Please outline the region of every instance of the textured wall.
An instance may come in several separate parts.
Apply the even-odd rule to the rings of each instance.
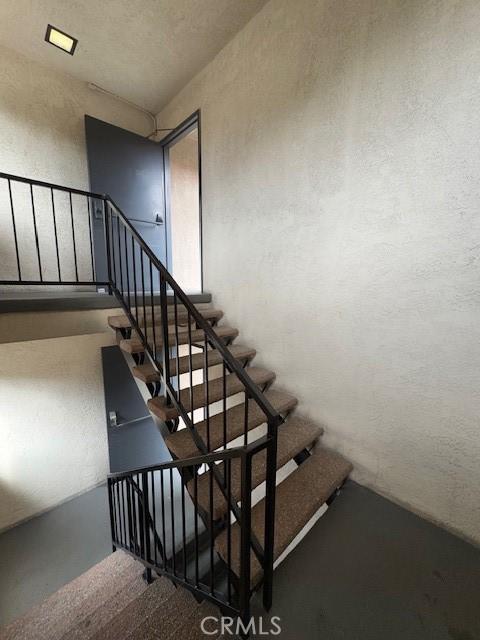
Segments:
[[[88,190],[88,173],[84,129],[84,117],[85,113],[140,134],[147,134],[153,126],[148,116],[118,101],[90,90],[85,83],[48,69],[0,45],[0,130],[1,134],[0,155],[0,171]],[[38,271],[30,198],[27,186],[13,186],[19,244],[24,269],[23,278],[38,279]],[[38,230],[45,279],[57,277],[53,238],[53,221],[49,191],[35,189]],[[9,199],[6,182],[0,179],[0,278],[8,279],[17,277]],[[73,249],[69,205],[67,196],[56,195],[56,203],[61,265],[64,278],[74,278]],[[73,202],[76,226],[77,255],[80,278],[91,279],[86,202],[74,195]]]
[[[339,449],[355,463],[355,479],[480,543],[480,429],[480,331],[479,296],[480,215],[480,86],[478,79],[480,5],[477,1],[331,0],[272,0],[235,38],[162,112],[159,126],[172,127],[199,107],[202,111],[205,285],[242,333],[242,339],[260,350],[258,359],[278,372],[278,382],[299,396],[301,410],[326,426],[326,443]]]
[[[114,343],[114,333],[110,332],[49,339],[0,344],[0,483],[0,530],[45,510],[104,481],[109,469],[100,347]]]

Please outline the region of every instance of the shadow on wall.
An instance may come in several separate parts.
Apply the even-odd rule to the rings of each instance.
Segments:
[[[26,494],[15,489],[7,483],[8,482],[0,477],[0,533],[18,524],[23,520],[29,517],[30,513],[38,512],[38,506]],[[11,524],[14,521],[15,525]]]

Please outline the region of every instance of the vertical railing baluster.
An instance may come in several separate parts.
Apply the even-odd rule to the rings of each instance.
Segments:
[[[12,221],[14,240],[15,246],[18,276],[19,282],[23,281],[22,280],[19,254],[17,234],[15,216],[14,209],[13,198],[10,179],[7,179],[8,186],[10,205]]]
[[[223,448],[226,449],[227,447],[227,397],[226,374],[226,364],[223,360],[222,375],[222,383],[223,405]]]
[[[125,506],[126,508],[125,499],[125,481],[123,478],[120,484],[121,499],[122,505],[123,534],[123,545],[126,549],[128,547],[127,542],[127,525],[125,513]]]
[[[175,337],[175,346],[176,366],[176,370],[177,388],[178,398],[180,398],[180,368],[179,351],[180,347],[179,342],[178,320],[177,301],[177,297],[175,291],[173,295],[174,307],[174,315]]]
[[[92,277],[92,281],[96,280],[95,272],[94,259],[93,238],[91,214],[91,198],[88,196],[86,196],[87,206],[87,214],[89,234],[90,249],[91,265]]]
[[[121,246],[120,222],[118,214],[116,217],[117,223],[117,234],[118,242],[119,264],[120,286],[122,299],[124,299],[123,273],[123,266]]]
[[[152,330],[153,346],[152,351],[154,355],[155,360],[157,361],[157,348],[156,339],[155,318],[155,314],[154,305],[155,307],[154,299],[153,276],[153,271],[152,262],[149,258],[150,282],[151,302],[152,324]]]
[[[139,326],[138,319],[138,305],[137,282],[136,268],[135,251],[135,244],[133,234],[131,238],[132,260],[133,281],[134,291],[135,315],[135,320]]]
[[[111,252],[109,227],[114,224],[111,219],[111,208],[108,202],[103,198],[103,218],[105,241],[105,245],[107,268],[107,278],[109,285],[109,291],[111,294],[112,286],[112,275]]]
[[[43,277],[41,261],[40,252],[38,232],[36,218],[35,204],[34,202],[33,187],[30,183],[30,190],[32,213],[33,219],[34,233],[36,246],[38,266],[39,270],[40,282],[43,282]]]
[[[162,528],[162,544],[164,552],[164,569],[167,570],[168,568],[168,559],[166,541],[165,513],[165,493],[164,472],[160,470],[161,490],[161,506]]]
[[[77,257],[76,242],[75,229],[73,211],[72,193],[70,190],[69,195],[69,199],[70,213],[72,233],[73,249],[75,272],[76,281],[78,282],[79,280],[78,270]]]
[[[51,196],[52,211],[53,221],[54,234],[56,253],[57,262],[58,276],[60,283],[61,281],[61,274],[60,259],[58,241],[56,214],[54,195],[53,188],[50,188]]]
[[[122,534],[121,508],[121,502],[119,496],[119,481],[116,480],[114,485],[115,489],[116,510],[117,514],[117,524],[118,522],[117,531],[117,539],[116,537],[117,542],[121,542]]]
[[[248,442],[248,426],[249,404],[249,394],[247,389],[245,387],[244,394],[244,446],[247,446]]]
[[[115,533],[114,520],[113,502],[112,491],[112,484],[113,482],[109,477],[107,481],[108,497],[109,508],[110,518],[110,523],[112,543],[112,548],[115,553],[116,547],[115,543],[116,539]]]
[[[128,251],[127,234],[127,229],[124,224],[124,238],[125,252],[126,274],[127,298],[128,296],[128,308],[131,313],[131,295],[130,288],[129,265]]]
[[[159,272],[160,294],[160,299],[163,347],[163,373],[165,384],[165,395],[168,404],[171,401],[166,390],[166,386],[170,384],[170,355],[169,338],[168,315],[168,310],[167,287],[165,278],[162,272]]]
[[[183,573],[185,582],[187,578],[187,567],[186,544],[186,524],[185,517],[186,519],[185,508],[185,487],[182,482],[180,485],[181,495],[181,500],[182,522],[182,533],[183,555]]]
[[[110,244],[111,250],[112,272],[112,281],[114,289],[118,291],[117,282],[117,264],[115,244],[115,237],[114,235],[115,231],[114,226],[111,209],[110,210],[109,224],[110,230]]]
[[[190,311],[188,311],[187,318],[188,340],[189,369],[189,404],[191,413],[190,418],[193,425],[194,422],[193,394],[193,371],[192,348],[192,341],[191,320],[191,316]]]
[[[175,523],[174,495],[173,472],[172,468],[170,468],[170,504],[171,526],[172,554],[172,566],[173,574],[176,575],[176,546]]]
[[[195,584],[198,588],[199,582],[199,562],[198,553],[199,549],[198,532],[198,471],[196,467],[193,467],[193,471],[194,493],[194,536],[195,558]]]
[[[129,529],[129,547],[131,552],[135,552],[134,537],[133,509],[132,500],[132,490],[130,479],[129,477],[126,484],[127,500],[127,505]]]
[[[152,516],[154,536],[154,563],[156,567],[158,565],[157,548],[157,537],[156,514],[156,504],[155,485],[155,481],[154,477],[155,475],[154,469],[151,474],[151,484],[152,506]]]
[[[145,558],[147,562],[151,563],[151,544],[150,527],[149,514],[150,516],[149,501],[148,478],[147,472],[143,472],[142,475],[143,506],[143,518],[144,536]]]
[[[134,545],[135,553],[138,554],[139,550],[138,526],[137,517],[137,493],[135,489],[134,481],[134,476],[132,476],[131,490],[132,492],[132,511],[133,519],[134,541]]]
[[[209,520],[210,542],[210,592],[213,596],[215,590],[214,575],[214,542],[215,538],[214,533],[214,516],[213,511],[214,507],[213,496],[213,470],[216,465],[213,462],[209,470]]]
[[[276,492],[277,442],[277,424],[269,419],[267,425],[267,433],[269,440],[267,445],[266,458],[265,512],[264,537],[264,569],[263,600],[264,606],[267,611],[271,608],[273,593],[273,575],[274,553],[275,508]]]
[[[252,462],[250,454],[243,452],[241,460],[241,505],[240,560],[240,582],[239,586],[240,616],[244,623],[247,623],[250,617],[250,556],[251,534],[251,478]]]
[[[140,266],[141,272],[142,294],[142,298],[143,320],[143,327],[145,342],[148,346],[148,328],[147,330],[148,324],[146,314],[145,288],[144,263],[143,255],[144,255],[143,249],[140,246]]]
[[[227,591],[228,603],[231,604],[232,596],[231,571],[232,571],[231,562],[231,553],[232,549],[231,538],[231,514],[230,510],[231,500],[231,460],[227,459],[225,462],[226,486],[227,496],[227,524],[226,522],[227,530]]]
[[[208,359],[208,341],[206,333],[204,339],[204,382],[205,396],[204,419],[206,420],[207,436],[207,451],[210,452],[211,450],[210,433],[210,418],[209,395],[209,373],[208,366],[209,368]]]

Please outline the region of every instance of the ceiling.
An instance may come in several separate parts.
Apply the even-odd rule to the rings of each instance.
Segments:
[[[0,0],[0,43],[57,70],[65,72],[79,79],[99,85],[155,113],[159,111],[197,72],[215,56],[236,33],[260,10],[267,0],[41,0]],[[46,43],[44,39],[48,22],[80,40],[73,57]]]

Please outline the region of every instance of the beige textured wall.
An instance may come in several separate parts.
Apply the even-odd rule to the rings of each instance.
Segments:
[[[1,134],[0,157],[0,171],[82,189],[88,189],[88,173],[84,129],[84,114],[88,114],[140,134],[147,134],[151,128],[151,120],[144,114],[118,101],[88,89],[87,84],[51,70],[0,45],[0,130]],[[13,186],[17,218],[17,230],[24,269],[23,278],[38,279],[38,271],[29,190],[24,186]],[[45,279],[56,276],[56,264],[53,241],[53,225],[49,193],[36,188],[38,230]],[[0,279],[17,278],[9,200],[6,182],[0,179]],[[61,264],[64,279],[74,276],[73,251],[68,199],[58,194],[56,201]],[[74,196],[74,206],[78,252],[79,276],[89,279],[91,275],[88,248],[88,227],[85,202]]]
[[[478,80],[480,5],[476,0],[423,2],[399,0],[272,0],[194,80],[160,113],[160,127],[172,127],[199,107],[202,112],[205,285],[241,332],[243,341],[259,349],[258,361],[273,367],[280,383],[298,395],[302,411],[326,426],[325,442],[341,451],[355,463],[355,479],[480,543],[480,429],[480,315],[479,311],[480,87]]]
[[[104,481],[109,469],[100,347],[114,343],[114,332],[0,344],[0,485],[0,530],[46,510]]]
[[[172,263],[173,275],[182,288],[188,292],[201,292],[200,239],[199,198],[198,149],[198,134],[196,130],[183,138],[169,150],[170,168],[171,234],[172,242]]]

